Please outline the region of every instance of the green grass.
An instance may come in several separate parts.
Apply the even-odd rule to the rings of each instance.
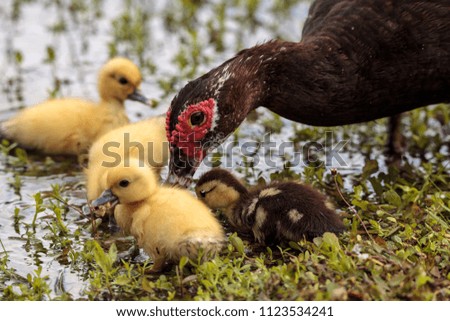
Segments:
[[[386,120],[357,125],[329,128],[318,128],[289,123],[270,113],[255,116],[233,135],[236,143],[252,138],[245,128],[255,127],[278,134],[289,128],[289,134],[281,139],[292,141],[296,152],[302,152],[306,144],[312,141],[330,145],[341,139],[349,142],[341,149],[350,161],[357,160],[355,167],[338,169],[335,175],[326,167],[316,162],[300,167],[292,167],[292,155],[282,155],[283,166],[262,170],[254,166],[251,157],[242,158],[242,166],[233,168],[250,184],[264,183],[270,180],[292,178],[309,183],[327,194],[342,215],[347,231],[339,236],[327,233],[311,242],[301,241],[270,247],[260,246],[228,229],[229,240],[225,249],[213,260],[203,263],[182,261],[163,274],[151,275],[144,273],[153,262],[139,252],[132,238],[123,236],[109,221],[94,218],[86,208],[85,190],[81,168],[73,160],[30,154],[3,141],[0,147],[4,197],[1,201],[0,242],[0,300],[326,300],[450,300],[450,220],[449,105],[440,105],[408,112],[403,120],[407,144],[406,158],[400,168],[386,166],[383,153],[387,137],[385,130]],[[176,37],[178,45],[170,57],[177,72],[167,72],[158,62],[159,47],[151,25],[157,18],[153,12],[136,1],[127,0],[121,11],[111,21],[108,40],[101,48],[110,55],[126,55],[138,62],[160,96],[154,103],[162,112],[181,85],[225,59],[235,51],[251,45],[249,34],[263,30],[272,37],[287,36],[276,23],[262,24],[258,15],[263,1],[246,0],[224,1],[173,1],[163,9],[162,21],[165,29]],[[97,23],[106,13],[101,10],[104,2],[74,1],[42,1],[46,8],[57,8],[58,14],[49,27],[51,34],[66,35],[69,27],[82,32],[83,51],[89,52],[90,40],[100,29]],[[35,94],[25,87],[23,64],[30,53],[16,48],[10,52],[13,71],[2,86],[12,106],[22,105],[23,98]],[[267,11],[280,21],[287,18],[296,1],[272,1]],[[57,45],[50,43],[41,54],[43,64],[57,64],[61,57]],[[14,1],[11,21],[19,21],[26,6],[40,1]],[[67,92],[72,83],[63,81],[49,86],[49,96]],[[225,163],[227,155],[215,153],[214,164]],[[218,14],[200,16],[200,12],[208,8]],[[236,23],[241,27],[237,31],[228,23]],[[67,285],[75,283],[81,286],[74,289]],[[225,39],[234,34],[231,45]],[[325,155],[319,151],[317,155],[321,160]],[[201,30],[209,30],[205,38]]]
[[[50,192],[34,194],[33,213],[31,223],[26,221],[18,208],[14,216],[19,234],[25,236],[31,252],[53,255],[64,265],[80,274],[85,281],[82,298],[93,300],[357,300],[446,300],[450,298],[450,199],[448,161],[438,155],[414,166],[406,161],[399,170],[391,166],[380,170],[376,159],[366,159],[364,168],[345,178],[338,172],[335,176],[323,167],[306,167],[301,173],[287,167],[272,173],[272,178],[299,177],[327,193],[342,212],[347,231],[339,236],[327,233],[311,242],[306,241],[294,242],[269,248],[257,245],[250,239],[241,238],[235,234],[230,234],[228,245],[218,257],[206,263],[183,262],[161,275],[149,275],[144,272],[152,262],[133,251],[134,241],[130,238],[123,238],[111,231],[106,221],[92,229],[92,218],[65,198],[64,194],[83,189],[83,185],[67,186],[54,186]],[[57,295],[50,286],[54,280],[44,274],[42,265],[27,275],[10,268],[8,255],[4,248],[0,263],[0,276],[3,299],[14,300],[71,299],[73,294],[63,291]],[[417,132],[426,128],[413,122],[428,121],[430,125],[443,109],[439,107],[413,111],[409,126],[412,135],[428,141],[421,153],[436,149],[446,143],[433,133]],[[346,135],[359,126],[347,126],[334,130]],[[257,170],[248,170],[248,181],[254,182],[259,175]],[[418,148],[414,138],[407,147],[410,152]],[[39,229],[44,230],[46,242],[38,241]],[[364,138],[373,138],[374,133],[366,128]],[[68,213],[79,218],[79,222],[67,220]],[[372,149],[380,148],[377,139],[373,139]],[[360,148],[357,144],[349,144],[348,151]],[[317,135],[320,129],[307,131],[312,135]],[[350,179],[350,183],[344,183],[344,179]]]

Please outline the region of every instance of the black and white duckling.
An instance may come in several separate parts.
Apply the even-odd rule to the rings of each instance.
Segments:
[[[176,262],[183,256],[196,260],[200,252],[204,253],[202,259],[209,258],[219,252],[224,245],[225,239],[222,227],[207,206],[186,190],[160,186],[154,171],[145,166],[140,166],[138,159],[131,159],[129,166],[119,166],[106,170],[106,186],[101,196],[92,203],[93,207],[110,203],[119,202],[114,211],[117,223],[126,233],[134,236],[139,246],[154,259],[154,264],[150,272],[161,272],[166,262]]]
[[[159,116],[123,126],[110,131],[103,135],[94,142],[89,151],[87,167],[84,171],[86,176],[87,199],[90,202],[99,197],[103,190],[101,182],[109,168],[128,162],[130,158],[137,158],[143,161],[142,163],[151,168],[159,175],[162,168],[168,164],[169,153],[167,140],[165,132],[165,116]]]
[[[36,150],[45,154],[55,154],[78,155],[86,152],[95,139],[104,133],[119,126],[127,124],[129,120],[125,112],[124,101],[128,99],[148,104],[148,100],[142,95],[138,89],[142,80],[141,74],[137,66],[127,58],[117,57],[110,60],[101,68],[98,78],[98,89],[101,100],[97,103],[83,99],[71,98],[52,99],[25,109],[12,118],[0,124],[0,136],[17,143],[23,148]]]
[[[207,172],[200,177],[195,189],[197,196],[213,210],[221,209],[230,224],[240,232],[253,234],[256,241],[262,244],[271,244],[285,240],[298,241],[305,237],[311,239],[326,232],[340,233],[345,229],[341,220],[324,195],[307,185],[292,181],[273,183],[261,188],[250,191],[235,177],[226,170],[217,168]]]

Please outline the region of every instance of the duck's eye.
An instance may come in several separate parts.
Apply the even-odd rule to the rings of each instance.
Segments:
[[[124,77],[120,77],[119,79],[119,83],[123,85],[124,85],[128,84],[128,80]]]
[[[125,188],[131,183],[127,180],[122,180],[119,182],[119,186]]]
[[[197,126],[202,125],[205,121],[205,116],[203,112],[199,111],[194,113],[190,116],[190,122],[192,126]]]
[[[206,191],[202,190],[200,192],[200,196],[203,198],[207,197],[206,196]]]

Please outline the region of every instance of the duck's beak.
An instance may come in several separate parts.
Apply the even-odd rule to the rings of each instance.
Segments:
[[[169,173],[167,179],[165,183],[169,185],[176,186],[188,187],[192,183],[193,177],[201,161],[188,157],[176,147],[171,153],[169,165]]]
[[[91,203],[92,207],[96,207],[109,203],[114,204],[118,202],[118,200],[117,196],[114,195],[111,189],[107,189],[96,199]],[[111,207],[113,206],[112,204]]]
[[[148,98],[145,97],[140,90],[136,88],[135,91],[128,96],[127,99],[135,101],[140,102],[146,105],[151,106],[151,105]]]

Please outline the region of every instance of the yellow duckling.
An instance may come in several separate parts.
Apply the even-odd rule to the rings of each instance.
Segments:
[[[100,206],[105,204],[118,202],[115,211],[116,222],[126,233],[134,236],[139,246],[154,259],[154,264],[150,272],[161,272],[166,262],[176,262],[183,256],[196,260],[200,252],[203,251],[203,259],[208,258],[220,251],[224,244],[225,239],[222,227],[206,205],[197,199],[186,190],[174,188],[159,186],[156,175],[153,170],[145,166],[139,166],[139,160],[130,158],[130,166],[120,166],[109,169],[106,173],[106,187],[101,196],[92,203],[93,206]]]
[[[9,140],[17,142],[22,148],[33,149],[46,154],[58,154],[77,155],[88,150],[93,141],[102,134],[114,128],[129,123],[124,107],[124,100],[129,99],[148,104],[147,99],[140,93],[139,88],[142,78],[137,66],[126,58],[117,57],[110,60],[101,68],[98,78],[98,89],[101,99],[99,103],[74,98],[52,99],[37,105],[25,109],[14,117],[0,124],[0,136]]]
[[[89,156],[87,168],[85,169],[87,194],[88,201],[90,202],[99,197],[103,190],[101,181],[109,168],[124,164],[131,158],[136,158],[142,160],[143,164],[154,169],[158,175],[162,168],[168,163],[169,153],[169,147],[166,136],[165,127],[165,116],[158,116],[117,128],[103,135],[94,142],[89,151]]]

